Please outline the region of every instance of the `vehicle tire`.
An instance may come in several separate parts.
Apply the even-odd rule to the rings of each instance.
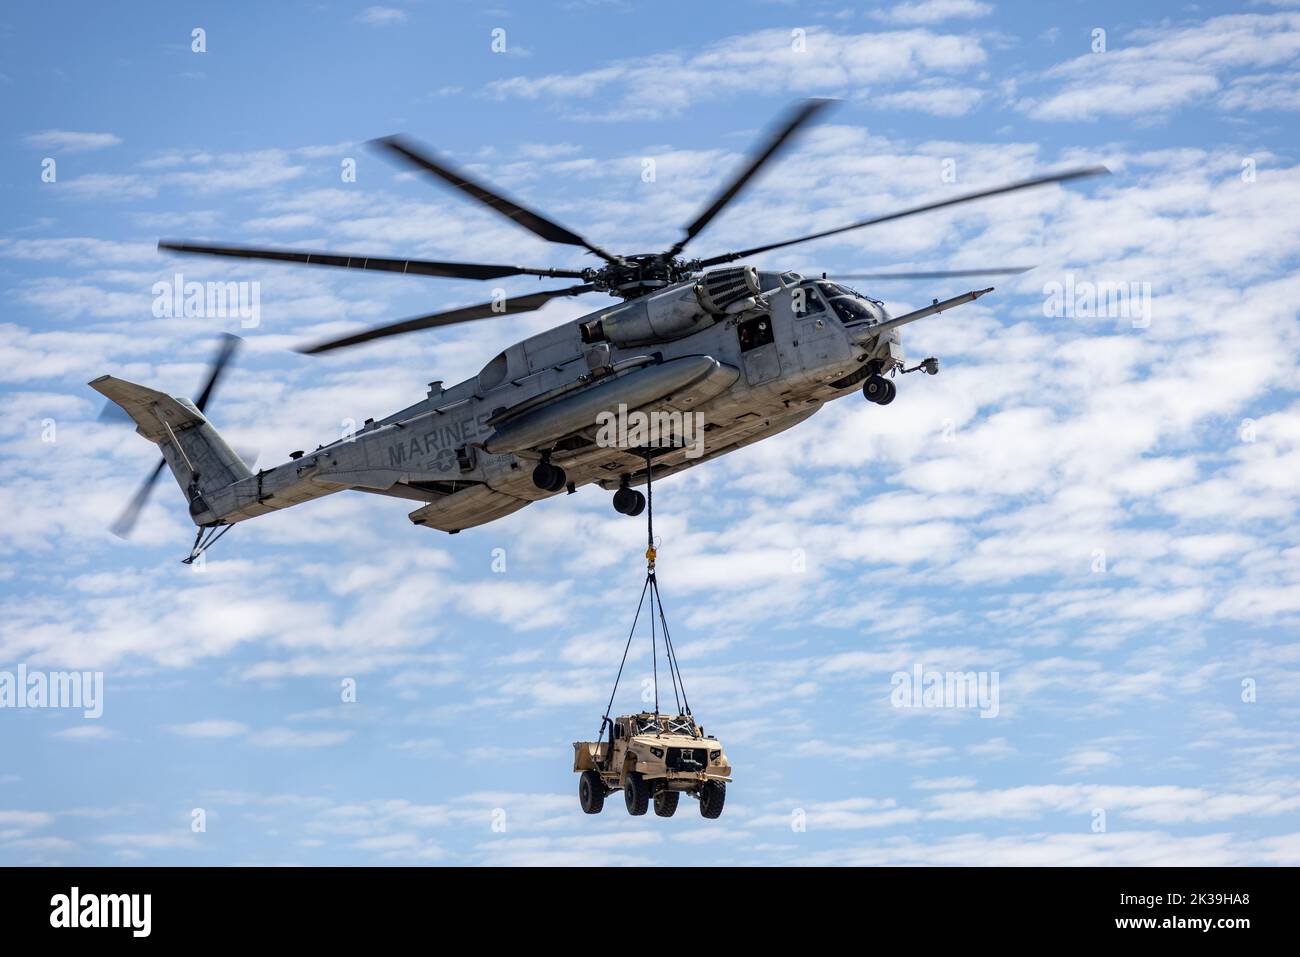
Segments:
[[[624,794],[626,807],[630,815],[635,816],[645,815],[648,809],[649,797],[649,788],[640,772],[631,771],[625,776]]]
[[[677,809],[681,792],[664,789],[656,793],[653,800],[655,815],[662,817],[672,817]]]
[[[582,773],[579,783],[579,797],[582,810],[587,814],[599,814],[603,808],[606,792],[605,784],[597,771],[587,770]]]
[[[884,381],[886,388],[884,395],[878,400],[878,404],[884,406],[890,404],[895,398],[897,390],[894,382],[887,379]]]
[[[644,510],[646,506],[646,498],[644,494],[639,491],[634,491],[635,500],[630,511],[626,513],[633,518],[641,514]]]
[[[884,404],[882,400],[887,394],[891,383],[883,377],[877,374],[873,374],[864,381],[862,391],[865,398],[873,403]]]
[[[700,814],[705,818],[716,819],[720,817],[725,803],[726,791],[725,782],[713,781],[706,781],[701,789],[699,797]]]

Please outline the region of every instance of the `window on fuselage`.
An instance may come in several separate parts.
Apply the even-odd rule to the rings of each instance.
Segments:
[[[770,318],[764,315],[739,323],[736,328],[741,352],[746,352],[774,342],[774,336]]]
[[[792,309],[796,317],[801,318],[816,314],[825,314],[826,308],[820,295],[812,285],[804,285],[795,289],[792,293]]]

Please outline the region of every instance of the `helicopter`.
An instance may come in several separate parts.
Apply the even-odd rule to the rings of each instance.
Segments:
[[[417,502],[409,517],[413,524],[454,534],[499,519],[542,499],[594,484],[610,492],[615,511],[634,517],[646,507],[639,487],[775,435],[809,418],[828,402],[858,391],[878,406],[894,401],[897,374],[939,372],[936,357],[907,368],[899,332],[902,326],[975,300],[993,288],[977,289],[895,317],[881,302],[844,284],[848,280],[940,279],[1020,273],[1031,267],[919,272],[882,272],[813,277],[732,264],[762,253],[973,201],[1107,173],[1105,166],[1080,167],[937,200],[819,232],[703,258],[683,258],[683,251],[831,101],[816,98],[794,105],[674,244],[660,253],[617,255],[460,171],[411,139],[393,136],[374,141],[376,148],[551,243],[584,249],[601,264],[569,269],[405,259],[162,240],[162,252],[473,280],[522,276],[579,280],[577,284],[436,312],[300,347],[313,356],[405,333],[537,310],[552,300],[601,292],[620,301],[505,347],[474,377],[450,386],[434,380],[423,398],[309,453],[297,451],[283,464],[253,472],[210,423],[203,410],[239,341],[226,337],[195,403],[105,374],[88,384],[128,414],[140,434],[158,445],[163,457],[112,528],[125,537],[166,465],[185,494],[197,532],[190,562],[235,524],[341,491],[358,490]],[[601,431],[615,415],[657,416],[668,424],[659,441],[611,441]],[[683,441],[691,423],[699,426],[693,442]]]

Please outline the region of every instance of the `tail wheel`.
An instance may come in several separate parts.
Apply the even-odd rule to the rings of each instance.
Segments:
[[[725,803],[726,793],[726,786],[724,782],[714,781],[707,781],[701,788],[699,799],[700,812],[703,817],[709,819],[716,819],[720,817]]]
[[[886,389],[885,394],[877,402],[882,406],[890,404],[894,400],[897,391],[895,383],[887,378],[884,382]]]
[[[645,815],[647,811],[649,802],[649,793],[648,786],[640,772],[631,771],[625,776],[624,793],[626,807],[630,815],[637,816]]]
[[[579,782],[579,797],[582,810],[588,814],[599,814],[603,808],[606,792],[605,785],[598,772],[591,770],[587,770],[582,773]]]
[[[680,797],[680,791],[662,790],[655,794],[653,801],[655,815],[662,817],[672,817],[677,809]]]

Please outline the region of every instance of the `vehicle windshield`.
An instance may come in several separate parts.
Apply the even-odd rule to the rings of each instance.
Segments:
[[[699,737],[698,730],[691,717],[681,715],[673,717],[662,715],[649,715],[636,718],[637,734],[644,733],[679,734],[694,737]]]

